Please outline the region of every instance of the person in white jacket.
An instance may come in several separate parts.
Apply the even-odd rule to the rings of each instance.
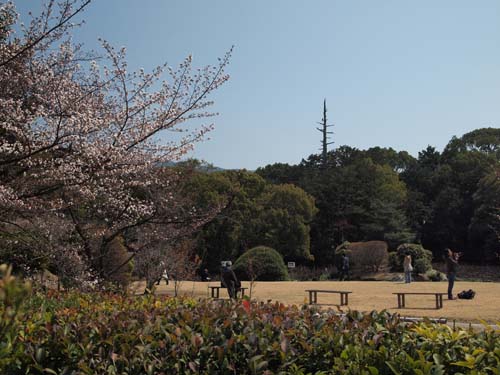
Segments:
[[[410,256],[409,254],[405,256],[403,263],[404,272],[405,276],[405,283],[411,283],[411,274],[413,270],[411,254]]]

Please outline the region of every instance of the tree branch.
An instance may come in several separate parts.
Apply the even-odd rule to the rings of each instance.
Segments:
[[[26,52],[34,47],[44,39],[51,33],[61,27],[66,23],[72,18],[83,10],[92,0],[87,0],[84,4],[69,16],[67,18],[63,18],[60,22],[47,31],[30,43],[29,43],[23,48],[8,59],[0,63],[0,67],[8,64]]]

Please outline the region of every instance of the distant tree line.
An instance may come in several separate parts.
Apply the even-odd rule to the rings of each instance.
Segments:
[[[196,161],[191,161],[178,167],[198,170],[184,187],[184,193],[200,210],[226,201],[226,208],[210,222],[204,225],[194,241],[196,251],[203,263],[212,273],[217,270],[221,260],[236,259],[248,249],[262,245],[276,249],[286,260],[305,265],[323,266],[335,264],[335,250],[341,243],[375,240],[384,240],[392,251],[403,243],[416,243],[431,251],[435,259],[442,259],[446,246],[463,253],[465,262],[485,263],[497,260],[500,247],[500,129],[485,128],[472,131],[459,138],[453,137],[441,154],[430,145],[415,158],[405,151],[398,152],[390,148],[375,147],[365,150],[342,146],[328,152],[326,168],[322,154],[313,154],[297,165],[273,164],[257,169],[255,173],[242,170],[220,171]]]
[[[499,234],[500,190],[500,128],[481,128],[466,134],[459,138],[453,136],[441,154],[430,145],[415,158],[405,151],[398,152],[390,148],[373,147],[367,150],[361,150],[348,146],[342,146],[328,152],[327,168],[322,167],[322,155],[313,154],[297,165],[275,164],[257,169],[256,173],[272,184],[292,184],[301,188],[313,197],[318,211],[311,224],[311,252],[317,265],[333,263],[334,248],[344,241],[385,240],[393,250],[401,243],[415,242],[432,251],[435,258],[441,258],[445,247],[449,247],[464,253],[464,260],[471,262],[484,263],[497,259],[500,248]]]

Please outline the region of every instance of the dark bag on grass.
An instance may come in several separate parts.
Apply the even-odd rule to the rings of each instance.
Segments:
[[[467,290],[469,291],[465,291],[465,290],[461,292],[457,295],[459,299],[473,299],[476,293],[471,289]]]

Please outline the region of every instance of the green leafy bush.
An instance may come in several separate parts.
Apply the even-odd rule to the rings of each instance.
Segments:
[[[21,345],[20,340],[19,331],[23,328],[18,319],[24,303],[29,295],[31,287],[29,283],[23,283],[16,279],[12,274],[12,267],[8,267],[5,263],[0,266],[0,373],[3,374],[7,372],[2,371],[2,363],[9,362],[15,358],[15,350]]]
[[[263,246],[258,246],[247,251],[238,258],[235,263],[233,269],[239,279],[244,280],[278,281],[287,280],[288,278],[288,273],[282,257],[277,251],[271,248]]]
[[[403,272],[403,260],[406,255],[410,255],[412,259],[412,264],[416,273],[423,274],[432,269],[432,252],[423,248],[420,244],[403,244],[397,247],[396,253],[391,253],[389,259],[389,263],[393,271],[399,272]]]
[[[430,263],[425,259],[423,258],[422,258],[415,260],[413,263],[413,272],[417,274],[426,274],[430,269],[432,267]]]
[[[399,259],[399,256],[397,252],[395,251],[389,253],[388,262],[389,262],[389,266],[392,271],[397,272],[397,271],[401,272],[402,270],[403,265],[402,264],[402,260]]]
[[[446,280],[446,278],[445,274],[441,272],[434,269],[428,270],[426,274],[430,281],[442,281]]]
[[[330,279],[331,277],[330,273],[322,273],[319,277],[319,281],[326,281]]]
[[[245,301],[177,299],[168,297],[115,295],[100,293],[54,292],[28,295],[30,289],[8,275],[0,280],[0,314],[3,324],[8,316],[8,326],[0,336],[0,374],[223,374],[347,374],[497,374],[500,367],[500,331],[491,329],[476,332],[430,323],[402,323],[398,315],[385,312],[360,313],[352,310],[341,316],[337,310],[327,310],[306,306],[288,306],[278,303],[261,303]]]

